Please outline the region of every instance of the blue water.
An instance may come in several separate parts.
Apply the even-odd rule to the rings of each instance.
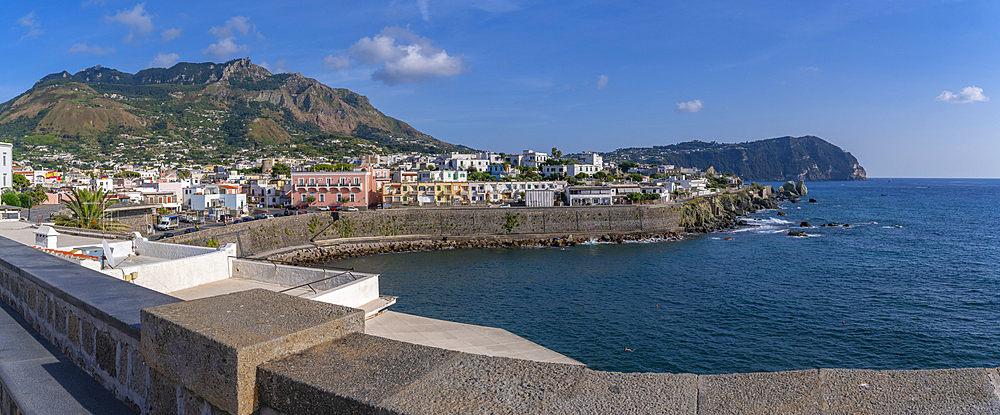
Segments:
[[[752,215],[759,226],[729,232],[687,236],[681,241],[611,245],[583,245],[567,248],[454,250],[380,255],[341,261],[336,264],[381,274],[381,293],[401,296],[392,310],[429,317],[503,328],[589,365],[593,369],[630,372],[688,372],[702,374],[824,368],[913,369],[1000,366],[1000,240],[1000,180],[932,179],[878,179],[865,182],[808,182],[809,195],[820,203],[784,204],[785,218],[769,210]],[[807,238],[787,237],[788,228],[798,229],[801,221],[811,222]],[[850,223],[850,228],[817,226],[827,222]]]

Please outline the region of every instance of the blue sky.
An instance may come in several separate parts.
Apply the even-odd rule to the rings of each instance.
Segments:
[[[290,71],[366,95],[377,108],[437,138],[477,148],[511,152],[523,150],[606,151],[621,147],[663,145],[691,140],[741,142],[790,135],[817,135],[853,153],[873,177],[1000,177],[1000,7],[996,1],[612,1],[538,2],[515,0],[314,1],[164,1],[78,0],[38,2],[10,2],[3,9],[0,30],[0,102],[18,95],[44,75],[64,70],[75,72],[98,64],[128,72],[180,62],[220,62],[243,56],[276,72]]]

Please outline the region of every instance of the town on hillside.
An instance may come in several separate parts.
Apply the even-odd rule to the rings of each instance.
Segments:
[[[63,204],[81,190],[101,192],[108,199],[107,210],[115,221],[132,230],[149,233],[155,232],[148,218],[155,215],[159,230],[172,230],[180,222],[203,223],[227,223],[315,211],[345,210],[350,211],[426,206],[463,207],[533,207],[671,203],[739,188],[743,183],[737,176],[671,165],[648,165],[631,162],[610,163],[594,152],[564,155],[554,147],[550,153],[528,150],[513,154],[486,151],[473,154],[453,153],[430,155],[416,153],[374,154],[333,160],[325,158],[268,158],[235,162],[229,165],[182,165],[177,163],[117,164],[104,169],[37,170],[17,160],[10,143],[0,143],[0,178],[5,216],[27,217],[29,207]],[[36,208],[28,221],[48,221],[71,212]]]

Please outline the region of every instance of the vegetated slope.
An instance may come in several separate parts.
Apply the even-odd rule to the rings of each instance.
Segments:
[[[694,141],[665,146],[655,146],[651,148],[622,148],[603,155],[610,160],[623,161],[627,160],[643,163],[664,164],[705,169],[711,166],[718,172],[737,174],[746,180],[763,181],[808,180],[866,180],[866,172],[854,156],[835,145],[815,136],[786,137],[741,143],[710,143]]]
[[[467,147],[445,143],[419,131],[404,122],[385,115],[371,105],[367,98],[346,89],[332,88],[300,74],[273,74],[245,58],[222,63],[179,63],[170,68],[151,68],[132,74],[98,66],[72,74],[65,71],[45,76],[28,91],[0,105],[0,137],[9,139],[37,135],[74,140],[80,147],[98,151],[133,136],[158,137],[188,141],[192,148],[217,147],[254,148],[300,144],[305,148],[317,147],[351,138],[393,150],[432,152],[472,150]]]

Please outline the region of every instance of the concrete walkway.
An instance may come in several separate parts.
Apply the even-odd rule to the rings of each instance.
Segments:
[[[14,403],[20,414],[132,414],[131,410],[41,336],[14,310],[5,303],[0,302],[0,385],[4,390],[3,395]]]
[[[582,363],[567,357],[529,341],[506,330],[434,319],[390,311],[385,312],[365,322],[365,333],[376,336],[410,343],[475,354],[522,359],[539,362],[582,365]]]

